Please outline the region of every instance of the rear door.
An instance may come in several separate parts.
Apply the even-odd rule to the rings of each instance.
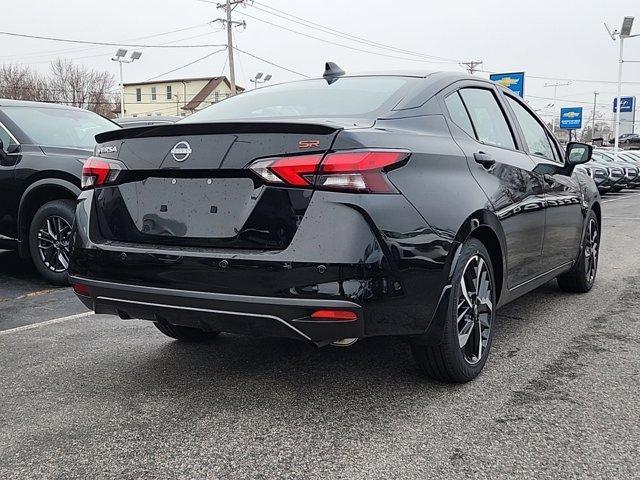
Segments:
[[[542,175],[545,194],[546,218],[542,263],[545,271],[551,270],[575,259],[578,253],[582,234],[583,218],[580,186],[577,181],[566,168],[557,144],[543,125],[531,111],[520,100],[509,94],[504,94],[508,104],[514,115],[521,132],[528,153],[536,165],[534,171]]]
[[[533,172],[535,165],[526,153],[520,149],[519,141],[508,121],[496,91],[491,84],[466,82],[460,87],[445,95],[445,104],[453,122],[458,127],[453,133],[457,142],[466,154],[471,172],[486,194],[502,225],[506,238],[507,276],[507,286],[512,288],[536,276],[542,271],[541,260],[544,226],[544,192],[539,176]]]

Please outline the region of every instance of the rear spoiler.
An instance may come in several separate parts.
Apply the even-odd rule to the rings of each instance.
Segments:
[[[95,136],[96,142],[100,144],[112,141],[135,138],[141,138],[194,135],[221,134],[266,133],[281,133],[327,135],[338,131],[342,128],[315,123],[252,122],[219,123],[179,123],[168,125],[139,127],[115,130],[102,133]]]

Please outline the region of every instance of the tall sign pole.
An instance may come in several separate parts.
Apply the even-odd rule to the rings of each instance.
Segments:
[[[595,128],[596,116],[597,100],[597,96],[600,94],[596,91],[594,91],[594,102],[593,106],[592,125],[592,132],[591,140],[593,144],[593,140],[595,137]]]

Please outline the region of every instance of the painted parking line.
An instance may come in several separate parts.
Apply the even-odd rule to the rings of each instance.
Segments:
[[[625,220],[635,221],[639,221],[640,219],[640,217],[630,217],[612,216],[604,216],[603,219]]]
[[[58,318],[50,320],[37,323],[0,331],[0,336],[7,335],[20,332],[34,329],[54,324],[63,323],[69,321],[83,318],[88,317],[95,314],[90,311],[77,314]]]
[[[630,194],[614,198],[609,199],[607,200],[603,200],[602,203],[607,203],[620,200],[628,199],[634,197],[636,197],[640,195],[640,193],[633,193],[635,194]]]

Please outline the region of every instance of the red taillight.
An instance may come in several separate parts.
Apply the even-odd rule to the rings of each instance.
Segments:
[[[275,160],[268,168],[286,183],[293,186],[307,187],[313,184],[313,178],[316,173],[318,166],[322,159],[322,155],[303,155],[305,156],[286,157]]]
[[[84,164],[82,174],[81,185],[82,189],[88,189],[109,184],[115,182],[123,168],[122,165],[114,161],[104,159],[96,157],[90,157]]]
[[[73,287],[75,293],[82,296],[90,296],[91,294],[90,288],[88,286],[81,284],[74,284]]]
[[[386,171],[399,166],[408,158],[409,153],[404,151],[370,150],[362,151],[358,150],[329,153],[325,156],[315,154],[258,160],[248,167],[268,182],[297,187],[314,187],[324,189],[370,193],[391,193],[396,191],[387,178]]]
[[[356,191],[368,193],[391,193],[396,191],[387,178],[385,171],[391,167],[397,166],[408,157],[408,153],[399,151],[372,151],[337,152],[328,154],[322,163],[319,174],[316,180],[316,186],[319,188]]]
[[[348,322],[357,320],[357,315],[355,312],[344,310],[316,310],[311,316],[312,319],[322,321],[344,321]]]

